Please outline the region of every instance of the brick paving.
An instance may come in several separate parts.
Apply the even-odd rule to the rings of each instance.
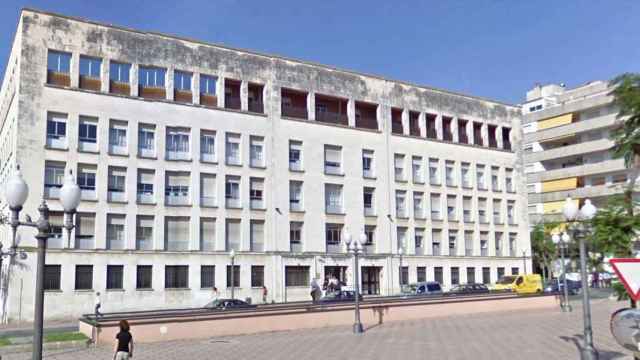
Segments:
[[[352,335],[350,327],[330,328],[195,340],[189,340],[137,345],[134,358],[140,360],[191,359],[254,359],[259,360],[346,359],[387,359],[406,360],[421,359],[458,360],[467,359],[488,360],[579,359],[578,346],[582,331],[582,315],[579,305],[574,301],[575,308],[573,313],[562,313],[559,309],[472,315],[388,323],[369,328],[363,336]],[[617,303],[604,299],[597,299],[592,304],[595,344],[600,353],[600,360],[631,360],[632,356],[617,344],[611,336],[608,326],[610,314],[618,308],[625,307],[626,303]],[[65,360],[80,359],[112,359],[111,347],[48,352],[44,358]],[[30,359],[30,353],[5,355],[1,358],[7,360]]]

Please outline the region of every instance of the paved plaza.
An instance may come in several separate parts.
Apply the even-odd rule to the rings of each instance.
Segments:
[[[515,359],[520,360],[537,359],[579,359],[578,347],[582,331],[582,314],[578,303],[574,301],[575,311],[569,314],[560,312],[559,309],[530,311],[525,313],[514,312],[472,315],[403,322],[387,323],[369,328],[363,336],[353,335],[349,327],[332,328],[242,336],[138,345],[133,358],[141,360],[198,359],[262,359],[266,360],[331,359],[391,359],[488,360]],[[610,314],[615,310],[628,304],[623,302],[616,303],[605,299],[598,299],[593,301],[593,313],[595,343],[601,355],[600,359],[631,360],[632,356],[616,344],[609,331],[608,324]],[[103,347],[95,349],[70,350],[47,353],[45,359],[112,359],[111,347]],[[30,353],[2,356],[4,360],[29,359]]]

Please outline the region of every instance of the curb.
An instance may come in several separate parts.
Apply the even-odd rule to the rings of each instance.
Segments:
[[[54,342],[43,343],[43,350],[56,350],[78,348],[87,348],[89,344],[88,340],[74,340],[70,341]],[[0,355],[3,355],[17,353],[30,352],[32,349],[32,344],[21,344],[19,345],[11,345],[0,347]]]

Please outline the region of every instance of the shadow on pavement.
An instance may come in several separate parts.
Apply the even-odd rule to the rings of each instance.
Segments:
[[[599,360],[611,360],[623,358],[628,355],[619,352],[613,351],[599,350],[596,346],[599,356]],[[560,336],[560,338],[566,342],[572,342],[576,347],[579,353],[582,349],[583,335],[577,334],[573,336]]]

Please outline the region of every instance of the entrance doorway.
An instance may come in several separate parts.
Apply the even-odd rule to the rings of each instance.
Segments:
[[[325,278],[323,279],[327,279],[329,280],[334,277],[339,281],[341,285],[346,285],[347,281],[346,274],[347,270],[347,266],[325,266],[324,269],[324,274]]]
[[[380,295],[380,277],[381,267],[371,267],[367,266],[361,268],[362,280],[362,295]]]

